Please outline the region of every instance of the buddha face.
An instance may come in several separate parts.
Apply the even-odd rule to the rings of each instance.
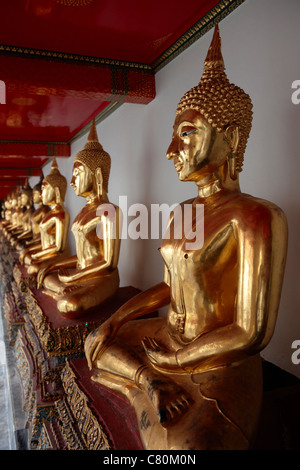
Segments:
[[[29,197],[26,193],[22,193],[21,196],[21,205],[22,207],[26,207],[29,203]]]
[[[41,192],[37,190],[33,190],[33,203],[36,204],[40,204],[41,200]]]
[[[205,118],[197,110],[187,110],[176,117],[174,125],[174,131],[172,141],[167,152],[167,158],[174,160],[175,168],[181,181],[198,181],[212,174],[220,168],[226,160],[227,155],[229,151],[229,147],[224,135],[211,126]]]
[[[55,203],[56,201],[56,195],[55,190],[52,185],[45,181],[43,181],[42,186],[42,190],[41,195],[43,204],[46,205],[51,205]]]
[[[13,209],[16,208],[17,204],[17,199],[14,195],[11,200],[11,206]]]
[[[86,196],[92,193],[94,187],[93,176],[91,170],[89,170],[87,166],[79,162],[75,162],[73,169],[73,174],[72,179],[70,184],[73,188],[77,196]]]

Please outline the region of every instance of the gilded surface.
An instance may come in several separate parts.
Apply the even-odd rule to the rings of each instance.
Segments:
[[[76,244],[76,256],[64,257],[54,263],[50,263],[39,271],[37,277],[38,287],[44,287],[44,293],[50,296],[56,300],[58,309],[64,317],[75,318],[84,316],[87,311],[101,304],[114,296],[119,287],[119,281],[118,264],[120,245],[118,221],[119,221],[119,208],[108,201],[108,186],[111,163],[110,155],[102,149],[102,145],[99,143],[94,120],[86,144],[83,150],[75,156],[71,183],[77,196],[86,198],[86,205],[76,217],[72,226],[72,231]],[[116,217],[109,217],[112,207]]]
[[[64,206],[64,200],[67,187],[67,183],[66,179],[59,171],[55,157],[53,160],[51,171],[43,180],[41,194],[42,202],[43,206],[50,206],[50,211],[43,211],[43,217],[39,223],[40,239],[25,249],[25,253],[21,251],[20,260],[26,267],[29,275],[36,276],[39,270],[63,256],[69,254],[68,236],[69,222],[69,215]]]
[[[181,238],[175,236],[178,223],[175,210],[169,221],[170,236],[163,238],[161,252],[165,265],[165,280],[130,300],[88,337],[85,343],[85,351],[89,366],[94,369],[94,380],[126,396],[136,411],[141,436],[145,449],[247,449],[251,447],[259,417],[262,395],[262,373],[259,353],[269,342],[274,331],[279,303],[287,249],[287,224],[283,212],[274,204],[242,193],[239,184],[239,173],[242,169],[243,155],[251,126],[252,108],[249,96],[241,89],[229,83],[224,69],[218,25],[205,61],[203,75],[198,85],[184,95],[178,106],[172,140],[166,156],[173,163],[180,181],[195,182],[198,192],[195,198],[184,203],[193,209],[191,232],[200,229],[201,219],[196,217],[198,205],[204,206],[204,242],[202,246],[187,248],[191,233],[185,233]],[[142,320],[138,318],[165,305],[169,306],[166,318]]]

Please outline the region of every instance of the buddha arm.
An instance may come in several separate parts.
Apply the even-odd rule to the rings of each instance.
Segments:
[[[23,232],[19,235],[18,235],[17,239],[20,240],[21,240],[31,235],[32,235],[32,230],[30,229],[28,230],[27,230]]]
[[[118,232],[114,222],[107,217],[106,216],[103,225],[103,259],[92,264],[83,269],[79,270],[72,274],[64,273],[59,274],[59,280],[64,283],[69,283],[78,281],[86,279],[95,274],[99,273],[105,274],[111,270],[114,266],[114,262],[115,254],[119,249],[119,244],[120,242],[118,238],[107,235],[113,233],[118,234]],[[90,224],[88,228],[91,232],[96,231],[97,226],[99,222],[99,219],[94,219]]]
[[[172,370],[178,372],[190,372],[228,363],[242,358],[247,354],[256,354],[269,342],[274,330],[278,308],[286,254],[287,228],[284,213],[278,212],[272,214],[269,221],[257,219],[251,231],[248,226],[235,228],[236,237],[238,245],[238,287],[234,322],[204,334],[174,353],[161,350],[146,339],[144,346],[149,358],[154,365],[165,370]]]
[[[33,235],[33,238],[29,240],[25,240],[27,241],[25,243],[27,247],[29,247],[36,244],[40,242],[40,235]]]
[[[33,254],[32,257],[33,260],[38,260],[42,258],[48,257],[60,251],[61,251],[63,243],[64,231],[64,221],[60,217],[56,217],[55,220],[55,244],[53,244],[46,248],[38,252]],[[53,222],[53,220],[49,220],[49,226],[51,226]],[[43,230],[47,230],[47,226],[45,226]]]
[[[39,270],[37,276],[37,287],[40,288],[42,287],[42,284],[45,277],[47,275],[51,272],[55,271],[61,268],[72,268],[76,267],[77,263],[77,256],[75,255],[67,258],[63,258],[54,263]]]
[[[41,250],[42,248],[42,246],[40,242],[35,242],[35,243],[30,246],[31,247],[26,248],[23,250],[22,251],[19,258],[20,263],[24,264],[24,260],[27,255],[31,255],[33,253]]]
[[[85,345],[85,351],[89,366],[91,369],[93,363],[106,348],[114,338],[116,333],[122,325],[129,321],[149,314],[170,303],[170,287],[164,282],[162,282],[139,294],[128,301],[123,305],[105,322],[97,329],[88,336]]]

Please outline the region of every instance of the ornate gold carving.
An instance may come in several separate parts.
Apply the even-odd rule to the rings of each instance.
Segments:
[[[67,400],[75,419],[85,445],[88,450],[106,450],[110,449],[109,440],[99,422],[91,410],[87,396],[83,392],[78,385],[76,380],[76,376],[70,365],[67,360],[67,362],[62,374],[62,380]],[[60,411],[60,416],[63,420],[65,424],[65,433],[68,428],[68,438],[72,437],[73,440],[68,444],[74,447],[74,437],[76,433],[72,429],[72,419],[67,414],[66,408],[61,401],[56,404]],[[77,441],[75,445],[79,445],[79,441]]]
[[[52,450],[53,448],[48,432],[46,427],[45,424],[43,424],[42,429],[39,440],[37,449],[40,450]]]
[[[47,318],[39,304],[37,302],[31,289],[28,287],[25,297],[29,314],[33,323],[42,346],[45,352],[51,357],[61,357],[71,355],[82,354],[84,349],[84,343],[87,336],[95,327],[97,323],[80,323],[70,326],[64,327],[52,328]]]

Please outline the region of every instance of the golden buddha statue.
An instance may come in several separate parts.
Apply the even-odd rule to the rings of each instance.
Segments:
[[[194,209],[199,205],[204,205],[204,245],[188,250],[186,242],[191,238],[186,231],[180,240],[174,237],[176,227],[175,210],[169,221],[169,235],[162,241],[161,252],[165,265],[164,281],[128,301],[97,329],[89,335],[85,343],[85,354],[95,382],[127,397],[136,412],[141,438],[145,449],[159,450],[246,449],[251,447],[259,418],[262,396],[262,367],[259,353],[269,343],[274,330],[279,303],[287,249],[287,224],[283,212],[272,203],[242,193],[239,186],[239,173],[242,169],[243,157],[252,122],[252,106],[249,96],[242,90],[229,82],[225,73],[217,24],[205,62],[204,72],[199,84],[184,95],[178,104],[172,140],[166,157],[173,162],[180,181],[191,181],[197,184],[198,195],[178,207],[184,211],[184,204]],[[169,304],[166,318],[139,319],[139,317]],[[203,221],[194,219],[191,230],[199,229]]]
[[[21,199],[21,189],[23,188],[18,188],[13,192],[12,197],[12,210],[11,223],[5,228],[4,233],[7,239],[12,243],[15,237],[20,234],[23,230],[23,214],[25,210],[22,204]]]
[[[42,188],[42,201],[44,205],[50,206],[50,210],[45,214],[39,225],[40,235],[40,243],[36,244],[29,248],[22,261],[27,268],[28,274],[35,276],[39,270],[61,257],[69,254],[68,234],[69,222],[69,215],[64,206],[64,200],[67,187],[67,180],[59,171],[55,157],[54,156],[51,168],[51,172],[43,179]]]
[[[30,238],[32,233],[31,220],[32,214],[34,210],[33,203],[32,193],[32,189],[26,180],[26,185],[21,189],[20,200],[20,204],[23,212],[21,220],[22,226],[19,234],[15,236],[13,246],[18,250],[22,249],[26,239]]]
[[[44,179],[44,175],[42,174],[39,182],[34,186],[32,191],[33,203],[38,206],[32,214],[31,221],[31,225],[32,239],[26,242],[26,245],[32,245],[41,238],[40,231],[40,224],[44,217],[50,210],[49,206],[43,204],[42,195],[42,184]]]
[[[32,196],[33,204],[36,204],[38,207],[32,212],[30,220],[30,229],[28,226],[28,231],[26,235],[25,246],[23,246],[20,255],[20,262],[23,263],[25,256],[35,249],[41,250],[41,243],[40,224],[43,218],[50,210],[49,206],[44,205],[42,199],[41,193],[42,189],[42,184],[44,177],[42,173],[40,180],[32,189]]]
[[[6,227],[11,224],[12,212],[12,205],[11,194],[7,194],[4,200],[3,207],[2,219],[0,222],[0,231],[4,229],[4,227]]]
[[[120,244],[118,223],[119,219],[119,208],[108,201],[108,185],[111,161],[109,154],[104,151],[98,139],[94,120],[87,141],[83,150],[75,156],[71,183],[77,195],[86,198],[86,205],[76,217],[72,226],[72,230],[76,244],[76,255],[60,259],[40,270],[37,277],[38,287],[44,286],[44,292],[57,300],[58,309],[64,317],[71,318],[79,317],[110,298],[115,294],[119,287],[118,263]],[[115,217],[107,217],[112,207]],[[105,208],[109,209],[106,214]],[[103,236],[99,236],[101,232]]]

